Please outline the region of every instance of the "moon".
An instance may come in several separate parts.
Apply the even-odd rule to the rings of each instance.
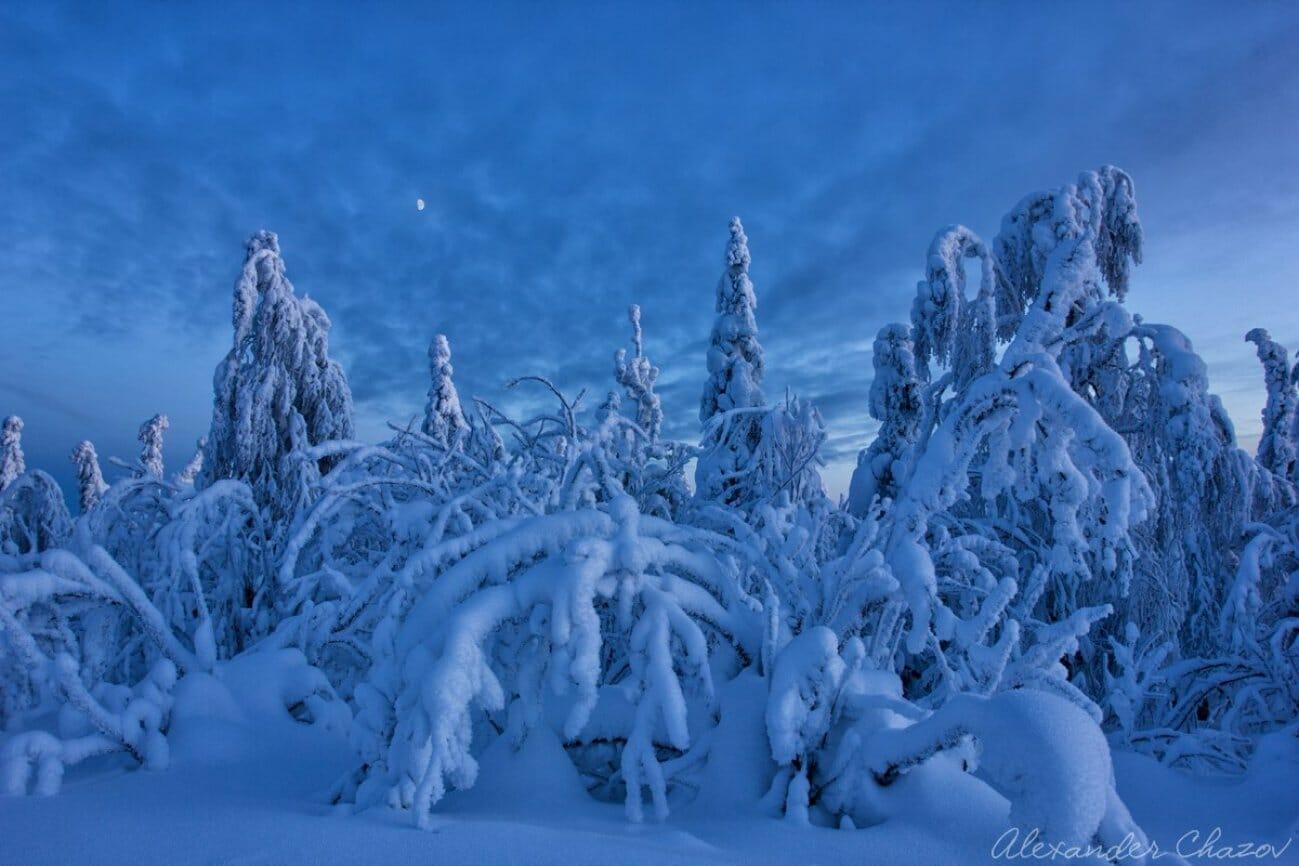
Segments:
[[[421,198],[417,198],[416,203],[416,207],[418,211],[423,211],[425,207],[425,201]]]

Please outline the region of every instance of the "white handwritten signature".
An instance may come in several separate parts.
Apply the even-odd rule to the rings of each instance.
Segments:
[[[1019,860],[1090,859],[1100,858],[1111,862],[1153,860],[1172,855],[1183,858],[1203,858],[1217,860],[1246,859],[1278,859],[1284,855],[1294,839],[1287,839],[1283,845],[1245,841],[1229,844],[1222,843],[1222,829],[1216,826],[1206,834],[1194,829],[1181,835],[1172,850],[1163,849],[1157,842],[1140,838],[1130,833],[1117,843],[1107,844],[1095,842],[1083,844],[1047,840],[1037,828],[1025,832],[1013,827],[1004,832],[993,845],[990,853],[993,859]]]

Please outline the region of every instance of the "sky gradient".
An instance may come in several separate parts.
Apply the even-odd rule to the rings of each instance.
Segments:
[[[750,241],[769,397],[790,388],[819,405],[830,431],[828,485],[838,493],[874,427],[867,414],[872,339],[880,324],[906,319],[931,237],[946,224],[966,223],[990,241],[1003,215],[1026,193],[1071,181],[1082,170],[1113,162],[1133,174],[1146,235],[1146,263],[1136,271],[1128,306],[1148,319],[1176,324],[1194,340],[1246,446],[1252,448],[1264,392],[1246,329],[1262,324],[1291,348],[1299,347],[1299,51],[1299,7],[1291,4],[899,4],[481,5],[339,5],[41,4],[0,6],[0,413],[24,416],[27,461],[71,482],[70,450],[82,437],[94,439],[102,456],[135,457],[138,424],[160,410],[171,417],[167,457],[178,468],[209,424],[212,371],[230,343],[230,298],[247,236],[261,227],[278,231],[291,281],[322,304],[335,323],[330,346],[350,378],[363,437],[420,413],[427,387],[426,344],[436,331],[450,336],[459,391],[519,408],[504,381],[535,372],[596,398],[612,387],[612,353],[627,341],[626,305],[642,305],[648,355],[660,366],[667,433],[693,439],[713,302],[730,216],[742,216]]]

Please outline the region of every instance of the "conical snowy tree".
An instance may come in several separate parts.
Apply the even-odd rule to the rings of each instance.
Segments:
[[[764,359],[755,318],[756,296],[749,277],[750,255],[743,227],[738,217],[732,219],[725,257],[725,270],[718,284],[716,296],[716,319],[712,330],[707,357],[708,378],[701,398],[700,419],[705,424],[703,450],[696,469],[696,492],[701,499],[717,500],[734,505],[744,498],[743,483],[761,438],[764,399],[761,387],[764,370]]]
[[[23,420],[17,416],[9,416],[4,419],[2,428],[0,428],[0,491],[2,491],[15,481],[25,470],[25,460],[21,445],[21,436],[23,428]]]
[[[263,230],[248,240],[246,261],[234,291],[234,344],[216,371],[214,413],[204,459],[202,480],[206,486],[220,479],[234,478],[248,481],[260,506],[280,517],[287,513],[279,473],[284,455],[296,449],[309,447],[331,439],[347,439],[353,436],[352,399],[344,372],[328,355],[329,318],[313,300],[297,297],[287,277],[276,234]],[[305,443],[295,433],[295,419],[301,419]]]
[[[716,308],[717,317],[712,330],[707,358],[708,377],[701,400],[700,419],[706,423],[721,412],[761,406],[765,403],[760,386],[764,371],[764,359],[755,318],[757,302],[753,285],[749,277],[750,255],[744,230],[739,217],[734,217],[730,225],[730,235],[725,254],[726,269],[717,287]]]
[[[138,436],[139,440],[142,444],[140,462],[147,475],[159,478],[163,476],[164,468],[162,453],[164,435],[169,426],[169,418],[163,414],[157,414],[141,425]]]
[[[464,415],[458,393],[454,383],[449,341],[445,335],[437,334],[429,345],[428,354],[431,380],[422,428],[423,433],[447,447],[456,447],[471,428]]]
[[[1296,419],[1296,386],[1292,379],[1287,350],[1274,341],[1265,328],[1254,328],[1247,333],[1245,340],[1256,344],[1258,357],[1263,366],[1267,391],[1267,399],[1262,415],[1263,431],[1257,448],[1257,460],[1267,469],[1284,478],[1293,477],[1297,455],[1293,436]]]
[[[94,444],[85,439],[72,451],[71,458],[77,469],[80,511],[84,514],[90,511],[97,505],[108,486],[104,481]]]
[[[870,389],[870,415],[881,423],[879,431],[869,447],[860,452],[850,485],[848,505],[850,512],[859,517],[865,515],[875,497],[893,498],[917,439],[921,417],[922,386],[909,326],[892,323],[881,328],[874,342],[873,355],[874,378]]]

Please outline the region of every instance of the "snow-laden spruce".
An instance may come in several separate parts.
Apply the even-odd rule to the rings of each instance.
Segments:
[[[77,472],[80,510],[83,514],[92,510],[98,503],[107,489],[107,485],[104,481],[97,452],[92,442],[83,439],[74,450],[70,458],[76,467]]]
[[[880,422],[880,427],[870,445],[860,453],[848,494],[848,508],[854,515],[863,516],[876,498],[891,499],[896,495],[899,482],[909,474],[908,461],[912,455],[921,422],[923,388],[910,328],[902,323],[882,326],[875,339],[872,356],[874,375],[871,383],[869,407],[870,416]]]
[[[341,367],[328,356],[329,319],[319,305],[307,297],[298,297],[287,277],[276,234],[263,230],[249,239],[242,273],[235,285],[233,311],[234,345],[216,370],[214,410],[203,463],[202,480],[206,485],[226,478],[249,482],[259,503],[278,521],[292,515],[295,494],[290,455],[327,440],[351,438],[353,429],[351,392]]]
[[[751,259],[747,238],[740,220],[732,218],[724,259],[725,268],[716,289],[715,318],[706,359],[707,377],[700,404],[699,417],[705,428],[706,443],[696,468],[696,487],[700,496],[734,504],[741,495],[739,488],[761,437],[759,413],[765,402],[761,388],[766,365],[755,318],[757,299],[749,274]]]
[[[462,409],[459,396],[452,377],[454,372],[451,362],[451,350],[449,342],[445,335],[437,334],[430,344],[428,352],[431,381],[421,431],[443,445],[455,445],[470,429]]]
[[[755,290],[749,276],[751,258],[746,234],[739,218],[735,216],[730,223],[730,235],[724,257],[725,269],[716,291],[716,318],[712,331],[707,359],[708,377],[700,403],[700,421],[706,422],[720,412],[763,405],[761,386],[765,365],[755,317],[757,302]]]
[[[1272,339],[1265,328],[1255,328],[1246,333],[1245,340],[1256,344],[1259,361],[1263,365],[1267,398],[1262,414],[1262,430],[1256,456],[1259,463],[1273,473],[1284,478],[1293,478],[1297,456],[1294,443],[1297,399],[1295,382],[1289,363],[1287,350]]]
[[[22,419],[17,416],[8,416],[4,420],[0,429],[0,492],[11,484],[26,470],[25,459],[21,444],[21,438],[24,425]]]
[[[138,438],[141,443],[140,465],[145,473],[157,477],[161,477],[164,470],[162,453],[164,436],[170,424],[168,417],[162,414],[157,414],[142,424],[139,431]]]

